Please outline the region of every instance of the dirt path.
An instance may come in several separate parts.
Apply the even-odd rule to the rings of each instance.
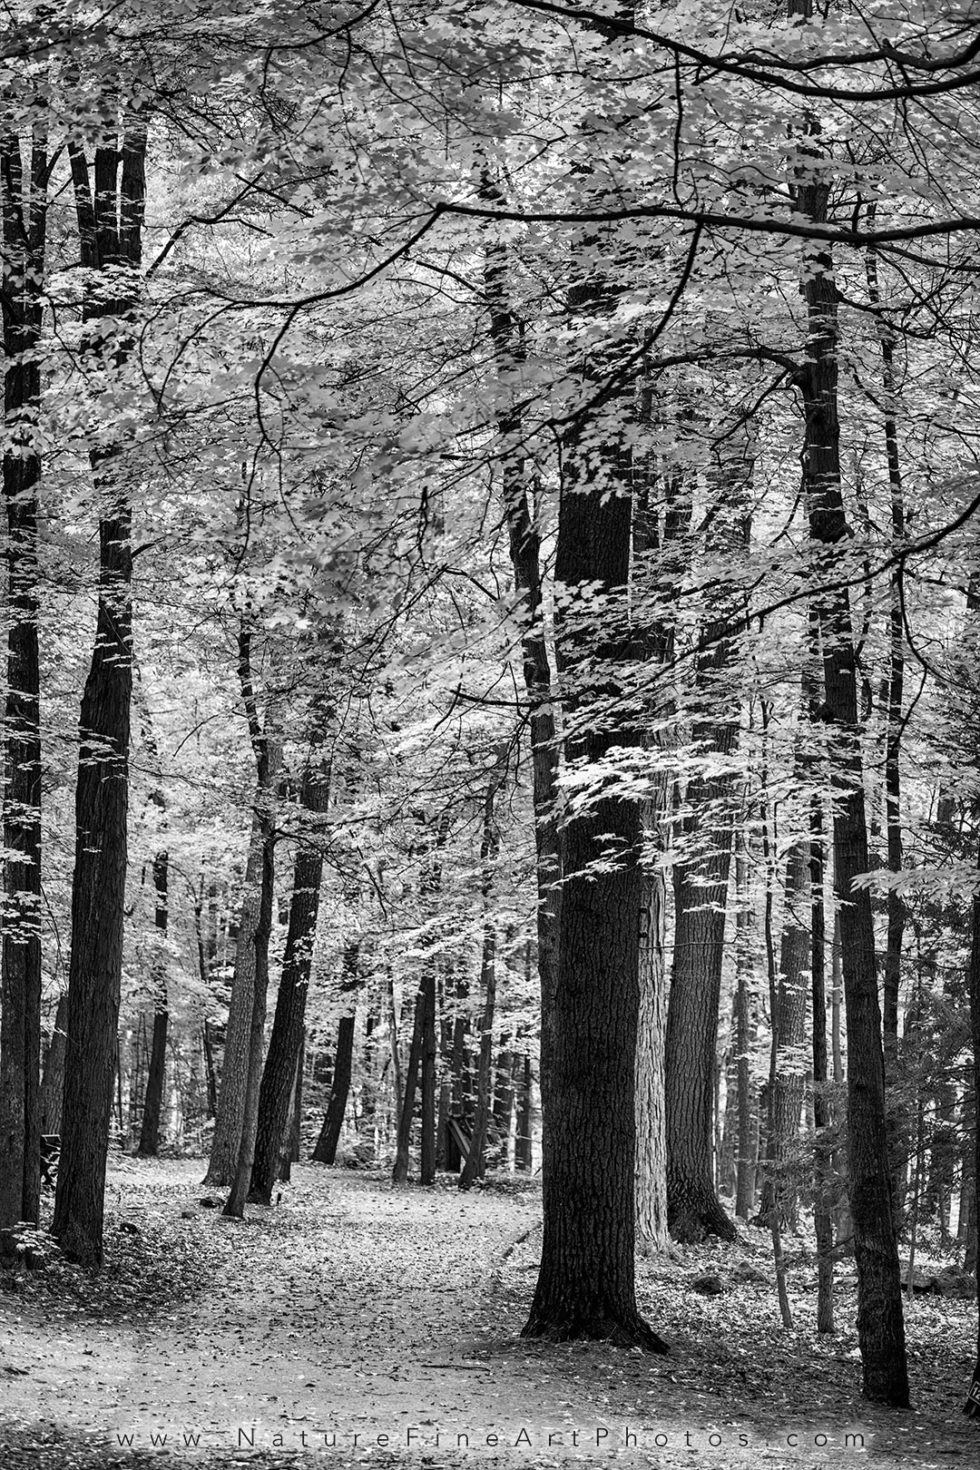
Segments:
[[[875,1414],[837,1389],[822,1401],[783,1381],[781,1399],[765,1390],[765,1374],[736,1373],[727,1359],[723,1379],[713,1383],[710,1342],[687,1338],[675,1307],[674,1354],[660,1360],[597,1345],[524,1344],[518,1335],[533,1284],[534,1242],[504,1254],[537,1221],[538,1199],[485,1193],[463,1197],[452,1189],[398,1191],[361,1176],[302,1168],[283,1205],[241,1225],[200,1207],[199,1165],[172,1164],[159,1171],[156,1193],[145,1194],[146,1175],[129,1168],[113,1178],[116,1208],[147,1237],[163,1225],[174,1233],[175,1248],[206,1261],[211,1280],[184,1303],[98,1316],[97,1303],[81,1315],[55,1298],[0,1298],[0,1320],[10,1331],[0,1381],[4,1470],[32,1447],[31,1464],[129,1463],[144,1458],[200,1464],[215,1459],[266,1463],[518,1465],[539,1470],[572,1463],[715,1467],[848,1465],[870,1457],[883,1466],[944,1464],[977,1448],[972,1426],[948,1425],[942,1410],[909,1418]]]

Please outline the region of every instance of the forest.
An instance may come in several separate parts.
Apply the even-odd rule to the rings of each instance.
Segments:
[[[980,6],[976,0],[665,0],[12,0],[0,14],[0,302],[3,331],[0,1120],[0,1437],[12,1466],[137,1463],[119,1362],[143,1363],[158,1406],[195,1423],[189,1362],[209,1331],[214,1426],[279,1466],[311,1448],[295,1425],[262,1440],[260,1409],[233,1403],[234,1358],[259,1321],[282,1320],[268,1362],[328,1351],[311,1311],[329,1283],[353,1405],[389,1331],[361,1329],[358,1302],[411,1294],[417,1319],[372,1428],[372,1463],[465,1462],[431,1384],[465,1379],[492,1463],[546,1465],[646,1452],[648,1464],[687,1465],[696,1424],[706,1465],[797,1464],[803,1451],[706,1436],[771,1394],[771,1425],[808,1424],[810,1463],[840,1463],[845,1425],[873,1424],[890,1468],[913,1421],[927,1453],[975,1454],[980,1395],[977,1275],[980,1231]],[[580,1440],[519,1439],[519,1422],[587,1402]],[[674,1403],[660,1442],[633,1422],[655,1385]],[[113,1387],[114,1418],[82,1413],[84,1371]],[[361,1463],[342,1420],[332,1448]],[[513,1431],[486,1433],[510,1402]],[[48,1356],[70,1365],[44,1389]]]

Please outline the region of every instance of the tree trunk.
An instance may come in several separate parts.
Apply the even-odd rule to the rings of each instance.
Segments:
[[[490,317],[490,334],[501,400],[496,416],[502,494],[509,535],[509,547],[521,617],[522,670],[527,697],[532,764],[532,793],[535,824],[537,903],[537,958],[541,995],[540,1065],[539,1072],[545,1142],[547,1137],[551,1064],[551,1027],[556,979],[560,906],[560,847],[556,822],[557,781],[559,757],[552,700],[552,676],[543,611],[540,532],[537,527],[532,480],[525,458],[523,413],[515,401],[515,380],[526,355],[523,329],[510,300],[508,247],[501,240],[487,247],[484,270],[484,289]],[[492,198],[496,191],[488,178],[484,190]],[[546,1193],[549,1186],[546,1171],[543,1186]]]
[[[515,1134],[515,1169],[520,1172],[530,1173],[533,1164],[532,1113],[532,1084],[533,1080],[531,1058],[529,1054],[522,1055],[518,1054],[515,1058],[515,1075],[517,1079],[518,1104]]]
[[[805,1042],[806,992],[803,977],[813,961],[809,923],[811,913],[810,852],[808,843],[796,843],[787,857],[784,888],[785,904],[780,949],[779,976],[776,989],[773,1033],[778,1039],[769,1095],[770,1126],[767,1132],[767,1156],[760,1211],[761,1220],[771,1227],[775,1220],[781,1230],[797,1225],[798,1218],[798,1189],[786,1169],[799,1138],[800,1117],[804,1098],[804,1081],[801,1052]]]
[[[150,1056],[138,1153],[142,1157],[155,1157],[159,1148],[160,1123],[164,1089],[168,1025],[169,1019],[167,985],[167,964],[165,952],[161,949],[153,961],[156,994]],[[155,927],[161,939],[165,941],[168,928],[168,879],[169,859],[167,851],[160,851],[153,859],[153,878],[156,897],[155,910]]]
[[[456,1012],[453,1019],[450,1059],[451,1114],[467,1128],[472,1129],[473,1123],[472,1075],[469,1063],[469,1050],[467,1044],[469,1032],[469,1021],[465,1005],[469,998],[469,983],[465,972],[461,967],[456,978],[455,992]],[[454,1172],[458,1171],[463,1161],[454,1137],[450,1135],[446,1141],[446,1168]]]
[[[216,1187],[228,1186],[233,1179],[240,1146],[248,1063],[252,1003],[255,991],[255,940],[261,903],[263,844],[261,808],[267,794],[257,786],[238,928],[215,1125],[208,1168],[204,1183]]]
[[[661,1253],[668,1249],[666,1172],[665,1098],[664,1091],[667,1002],[665,958],[665,882],[661,872],[644,872],[639,953],[639,1005],[636,1056],[636,1246],[646,1254]]]
[[[81,704],[80,749],[75,808],[76,842],[72,896],[68,1035],[61,1151],[52,1231],[69,1259],[84,1265],[101,1265],[103,1250],[104,1186],[117,1048],[127,857],[128,772],[132,686],[131,513],[120,442],[111,443],[90,450],[94,482],[100,499],[98,604],[95,643]],[[105,290],[91,290],[83,307],[83,322],[131,319],[135,309],[145,191],[146,128],[138,118],[128,120],[121,151],[112,137],[95,150],[93,192],[87,161],[76,145],[69,145],[83,266],[104,274]],[[83,347],[106,366],[106,338],[95,331]],[[131,346],[124,340],[114,345],[112,367],[120,369]]]
[[[64,993],[59,996],[53,1030],[45,1061],[41,1091],[41,1107],[40,1130],[41,1134],[60,1135],[61,1129],[67,1037],[68,995]]]
[[[735,1240],[735,1230],[716,1197],[712,1165],[713,1097],[728,870],[728,855],[724,848],[700,864],[677,863],[674,874],[675,896],[674,961],[667,1020],[666,1059],[667,1175],[668,1219],[671,1234],[680,1242],[697,1242],[712,1234],[726,1241]],[[700,788],[687,796],[694,810],[702,804]]]
[[[895,559],[890,576],[889,629],[889,669],[886,692],[886,721],[884,769],[887,864],[890,873],[898,875],[904,866],[901,818],[901,746],[904,727],[903,717],[905,644],[903,597],[903,562]],[[898,888],[890,884],[886,898],[887,924],[883,974],[882,1022],[886,1090],[896,1085],[898,1062],[898,1025],[902,954],[907,907]],[[892,554],[899,559],[905,548],[905,513],[896,412],[897,387],[894,362],[894,340],[885,316],[877,315],[882,359],[882,382],[885,400],[884,433],[891,506]],[[902,1215],[901,1187],[908,1142],[904,1135],[908,1126],[897,1099],[888,1096],[892,1187],[898,1228]],[[869,300],[876,309],[880,304],[876,256],[872,250],[865,255]],[[874,229],[876,204],[869,205],[868,227]]]
[[[839,558],[850,534],[842,500],[837,392],[838,366],[837,291],[829,248],[813,245],[801,288],[807,304],[809,329],[805,365],[798,377],[805,412],[804,481],[813,554],[814,609],[819,622],[824,676],[823,714],[830,738],[835,792],[834,837],[835,890],[839,901],[848,1049],[848,1131],[849,1187],[858,1280],[858,1333],[863,1365],[863,1391],[867,1398],[900,1406],[908,1405],[908,1383],[897,1242],[894,1226],[885,1106],[881,1013],[878,998],[873,917],[869,890],[855,887],[855,879],[870,870],[861,749],[857,675],[848,588],[840,585]],[[823,225],[826,220],[830,184],[820,180],[794,185],[795,207],[805,217]],[[809,120],[809,138],[799,146],[808,176],[814,173],[813,119]],[[805,13],[810,0],[790,0],[790,15]],[[824,580],[840,590],[824,589]]]
[[[228,1217],[242,1219],[251,1182],[258,1118],[268,983],[268,952],[272,929],[274,901],[274,817],[267,807],[263,817],[262,873],[258,921],[254,933],[255,963],[248,1055],[238,1158],[235,1172],[222,1214]]]
[[[498,772],[492,780],[485,799],[481,848],[483,920],[483,936],[481,978],[484,1000],[480,1028],[480,1039],[474,1123],[469,1154],[464,1162],[459,1181],[460,1189],[469,1189],[477,1178],[482,1178],[485,1172],[485,1154],[491,1103],[493,1048],[493,1029],[496,993],[496,935],[489,907],[493,884],[493,869],[499,853],[500,839],[494,811],[495,799],[502,777]],[[506,746],[501,754],[501,762],[506,761],[508,751]]]
[[[812,1066],[813,1072],[814,1154],[814,1224],[817,1254],[817,1332],[834,1332],[834,1232],[831,1199],[832,1157],[826,1134],[832,1122],[827,1097],[828,1070],[825,977],[825,924],[824,901],[823,817],[820,795],[811,799],[810,852],[811,907]]]
[[[674,868],[674,957],[668,1009],[666,1053],[667,1191],[669,1229],[676,1240],[692,1244],[711,1234],[730,1242],[737,1236],[717,1197],[713,1167],[713,1101],[727,902],[734,821],[734,775],[722,769],[719,774],[697,774],[688,784],[681,823],[682,841],[702,847],[699,856],[683,855]],[[692,736],[701,751],[709,752],[716,767],[729,761],[737,742],[740,713],[737,694],[731,692],[736,629],[744,618],[744,597],[736,578],[715,581],[706,597],[693,692],[701,707],[692,724]],[[733,442],[723,459],[719,450],[712,472],[714,495],[706,551],[731,558],[748,545],[750,524],[748,503],[756,449],[749,439],[742,445]]]
[[[422,984],[423,1006],[420,1070],[421,1084],[420,1132],[420,1184],[427,1186],[435,1182],[435,1151],[436,1057],[437,1053],[436,1032],[436,976],[433,962],[427,962]]]
[[[289,1119],[286,1138],[281,1156],[279,1178],[284,1182],[290,1182],[292,1164],[299,1162],[301,1155],[305,1068],[305,1027],[298,1054],[290,1104]]]
[[[300,837],[294,861],[293,883],[286,943],[271,1035],[260,1087],[256,1139],[250,1184],[249,1198],[266,1205],[271,1203],[272,1190],[279,1170],[305,1035],[305,1016],[319,908],[323,866],[323,853],[319,834],[312,822]],[[330,790],[329,773],[309,762],[304,772],[299,803],[314,818],[326,812]]]
[[[754,968],[748,886],[748,868],[744,833],[738,833],[736,840],[736,988],[734,1012],[737,1080],[737,1140],[735,1217],[747,1220],[754,1211],[756,1166],[758,1151],[758,1102],[752,1075],[752,1048],[755,1037],[753,972]]]
[[[972,919],[971,945],[968,974],[968,984],[973,1060],[972,1079],[975,1113],[973,1120],[974,1142],[973,1195],[973,1217],[975,1234],[974,1261],[980,1258],[980,891],[976,891],[973,898],[971,915]],[[978,1317],[977,1359],[964,1412],[972,1418],[980,1418],[980,1315]],[[978,851],[977,868],[980,876],[980,851]],[[978,1280],[978,1307],[980,1307],[980,1280]]]
[[[639,861],[643,825],[637,799],[600,794],[570,815],[561,833],[562,890],[557,971],[548,1016],[543,1254],[525,1336],[561,1340],[592,1337],[664,1352],[666,1345],[639,1316],[635,1295],[635,1062],[639,999],[639,937],[643,887]],[[641,733],[609,710],[622,695],[621,667],[634,656],[627,597],[632,546],[632,513],[627,457],[617,410],[579,415],[565,437],[556,555],[557,648],[567,716],[565,758],[590,763],[606,760],[612,747],[640,746]],[[595,274],[594,240],[581,242],[589,267],[569,295],[570,309],[592,324],[611,310],[612,292]],[[604,370],[605,360],[581,364],[580,381],[592,389]],[[574,607],[575,593],[586,586],[593,595],[586,617]]]
[[[352,1076],[353,1048],[356,1018],[353,1014],[341,1018],[339,1022],[331,1091],[321,1130],[312,1155],[313,1160],[329,1165],[334,1164],[346,1112]]]
[[[276,796],[282,756],[281,743],[268,735],[268,717],[262,729],[252,671],[252,632],[247,612],[241,618],[238,639],[238,674],[249,735],[256,763],[256,817],[260,835],[260,880],[257,918],[252,936],[253,952],[252,968],[253,986],[249,1015],[250,1019],[236,1163],[223,1215],[234,1218],[243,1218],[252,1172],[258,1117],[268,985],[268,953],[272,930],[274,901],[274,861],[276,834]]]
[[[330,1095],[323,1123],[312,1156],[313,1160],[329,1165],[334,1164],[345,1117],[352,1076],[353,1053],[356,1013],[352,1010],[351,1014],[340,1018]],[[353,997],[348,1003],[356,1007],[356,994],[361,982],[359,943],[351,942],[344,947],[341,994]]]
[[[47,207],[47,140],[42,123],[35,124],[29,173],[25,179],[18,136],[0,138],[0,188],[2,192],[4,394],[5,447],[2,470],[7,529],[7,677],[4,716],[3,765],[3,841],[6,854],[0,995],[0,1149],[5,1163],[0,1171],[0,1226],[38,1220],[40,1191],[41,903],[41,764],[37,570],[38,504],[41,462],[35,427],[40,403],[41,377],[38,348],[41,330]]]
[[[423,991],[421,985],[415,1003],[413,1029],[405,1080],[404,1095],[399,1116],[396,1146],[396,1154],[392,1177],[393,1184],[406,1183],[408,1176],[412,1123],[422,1047],[423,1021],[425,1006]]]
[[[505,1034],[500,1037],[501,1048],[498,1052],[494,1084],[494,1093],[492,1113],[492,1124],[498,1152],[497,1162],[507,1168],[509,1161],[509,1143],[514,1104],[514,1055],[509,1049],[510,1036]]]

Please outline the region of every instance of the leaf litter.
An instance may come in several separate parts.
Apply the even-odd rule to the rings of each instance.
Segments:
[[[815,1333],[814,1263],[804,1241],[789,1267],[795,1327],[781,1329],[763,1233],[747,1228],[736,1246],[707,1245],[637,1262],[640,1307],[673,1348],[663,1359],[598,1343],[551,1344],[520,1339],[540,1247],[540,1191],[509,1179],[462,1196],[448,1178],[434,1189],[394,1188],[382,1174],[298,1166],[278,1208],[251,1209],[244,1224],[200,1205],[202,1161],[122,1161],[111,1170],[107,1200],[106,1266],[91,1274],[57,1259],[45,1271],[9,1281],[0,1303],[6,1345],[0,1352],[0,1460],[3,1470],[212,1464],[258,1466],[400,1464],[525,1466],[532,1470],[567,1464],[726,1467],[838,1466],[867,1456],[882,1467],[972,1464],[978,1448],[977,1428],[958,1414],[971,1368],[977,1317],[973,1302],[916,1297],[907,1321],[914,1408],[909,1414],[880,1409],[861,1399],[853,1287],[838,1290],[836,1335]],[[702,1276],[717,1276],[722,1290],[706,1296],[693,1285]],[[843,1443],[845,1432],[864,1435],[864,1445]]]

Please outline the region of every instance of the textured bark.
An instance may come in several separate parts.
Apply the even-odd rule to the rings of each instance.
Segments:
[[[164,1091],[167,1037],[169,1021],[166,962],[165,953],[161,953],[154,958],[154,983],[156,992],[150,1058],[144,1102],[142,1124],[138,1152],[141,1157],[156,1157],[159,1147],[161,1111]],[[156,898],[155,907],[155,927],[162,940],[166,938],[168,927],[168,881],[169,859],[167,851],[160,851],[153,859],[153,879]]]
[[[814,1132],[814,1224],[817,1253],[817,1328],[819,1332],[834,1332],[834,1227],[830,1192],[832,1177],[832,1153],[826,1137],[832,1121],[827,1099],[828,1075],[824,892],[823,821],[820,796],[812,798],[810,835],[812,1047]]]
[[[41,1093],[40,1130],[42,1134],[60,1134],[61,1128],[67,1036],[68,1000],[64,992],[59,997],[55,1019],[50,1042],[45,1059]]]
[[[666,1176],[665,1095],[664,1091],[667,1002],[665,956],[665,882],[661,872],[643,874],[638,972],[639,996],[635,1074],[636,1100],[636,1227],[637,1247],[647,1253],[659,1253],[668,1249]]]
[[[798,376],[805,416],[804,481],[813,557],[814,607],[820,626],[824,683],[823,713],[830,737],[835,791],[834,840],[835,889],[839,903],[848,1050],[848,1149],[850,1202],[858,1279],[858,1330],[865,1397],[897,1406],[908,1405],[908,1383],[897,1242],[894,1228],[885,1105],[881,1014],[878,995],[873,917],[869,890],[855,887],[855,879],[870,870],[861,749],[857,674],[848,590],[840,585],[840,552],[849,535],[841,491],[837,379],[837,292],[829,249],[813,246],[801,287],[807,306],[809,331],[805,365]],[[826,221],[830,185],[818,179],[794,186],[796,210],[816,223]],[[805,13],[805,0],[790,0],[790,14]],[[824,581],[840,590],[822,589]]]
[[[752,1048],[755,1037],[754,1001],[754,956],[752,943],[748,888],[748,867],[744,834],[737,835],[736,856],[736,988],[734,1010],[737,1104],[736,1189],[735,1215],[741,1219],[748,1219],[754,1210],[758,1146],[758,1101],[752,1074]]]
[[[974,1266],[980,1257],[980,891],[973,898],[971,914],[972,923],[971,944],[968,973],[968,984],[973,1060],[972,1072],[973,1092],[975,1111],[973,1121],[974,1140],[973,1201],[974,1244],[973,1248]],[[977,1358],[964,1412],[975,1418],[980,1417],[980,1314],[978,1314]],[[980,1279],[978,1279],[978,1308],[980,1308]],[[980,852],[978,852],[977,869],[980,877]]]
[[[52,1231],[68,1258],[84,1265],[101,1265],[103,1250],[104,1186],[116,1062],[127,858],[128,769],[132,688],[131,513],[120,442],[110,442],[90,451],[93,478],[100,500],[98,605],[94,648],[81,703],[79,762],[75,806],[76,843],[72,894],[68,1033],[61,1151]],[[139,119],[129,120],[120,150],[111,137],[95,150],[93,173],[77,145],[69,145],[83,266],[106,277],[104,291],[91,290],[83,306],[83,323],[128,320],[135,308],[145,193],[146,128]],[[125,337],[118,339],[110,355],[105,334],[95,329],[82,347],[107,369],[120,369],[130,349]]]
[[[313,825],[300,836],[294,863],[293,882],[286,942],[271,1036],[260,1087],[255,1149],[252,1167],[249,1198],[269,1205],[285,1144],[291,1104],[295,1094],[305,1032],[305,1016],[318,916],[324,857]],[[301,806],[314,817],[324,814],[329,800],[329,775],[308,763],[303,778],[300,796]]]
[[[42,379],[36,353],[41,329],[47,207],[47,140],[42,124],[36,124],[26,177],[17,136],[0,137],[0,188],[2,192],[4,400],[5,449],[2,470],[7,532],[7,681],[4,710],[3,777],[4,907],[0,1009],[0,1227],[38,1219],[40,1187],[40,1136],[41,956],[40,931],[41,859],[41,767],[37,563],[37,498],[42,466],[35,431]]]
[[[350,998],[346,1003],[352,1008],[349,1014],[342,1017],[339,1022],[331,1089],[323,1123],[312,1156],[314,1160],[329,1165],[334,1163],[346,1112],[352,1076],[355,1021],[356,994],[361,982],[359,944],[351,941],[344,948],[341,994]]]
[[[667,1172],[668,1216],[671,1233],[679,1241],[696,1242],[713,1233],[725,1241],[735,1239],[735,1230],[717,1199],[712,1170],[712,1114],[728,870],[728,849],[725,845],[699,864],[677,863],[674,878],[675,907],[674,958],[667,1022],[666,1061]],[[699,786],[687,799],[697,809],[703,796]],[[724,845],[730,840],[730,827],[720,835]]]
[[[560,870],[563,878],[557,970],[550,1014],[542,1258],[525,1335],[553,1339],[596,1338],[664,1352],[666,1345],[639,1316],[635,1296],[635,1059],[639,999],[638,974],[642,879],[639,863],[642,818],[637,800],[602,794],[567,819],[561,833]],[[566,758],[591,762],[603,760],[613,746],[640,745],[642,736],[620,714],[620,666],[634,655],[626,595],[630,572],[632,515],[628,468],[616,415],[582,414],[565,439],[556,557],[557,644],[566,715]],[[570,306],[590,320],[607,312],[610,302],[590,271],[570,293]],[[583,616],[573,603],[581,587],[596,588],[603,601],[600,615]],[[586,384],[605,369],[602,362],[581,365]]]

